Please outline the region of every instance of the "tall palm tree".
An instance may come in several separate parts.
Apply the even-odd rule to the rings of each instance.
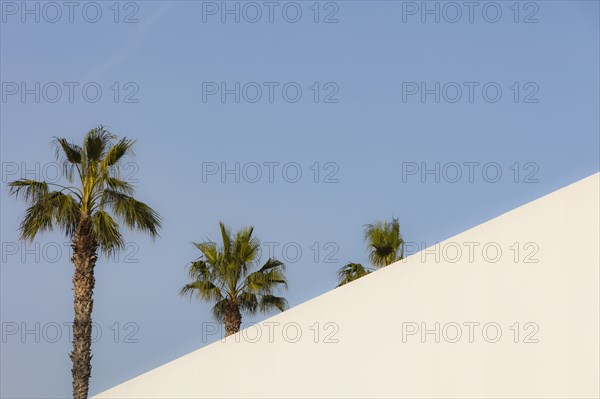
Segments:
[[[21,239],[32,241],[39,233],[57,228],[63,231],[72,241],[74,272],[73,280],[74,297],[73,349],[70,357],[72,361],[73,395],[75,399],[87,399],[91,369],[91,346],[93,291],[95,283],[94,270],[99,250],[106,255],[123,247],[124,243],[118,221],[130,229],[136,229],[155,237],[161,224],[160,215],[146,204],[133,198],[134,188],[130,183],[120,179],[119,165],[131,152],[134,141],[124,138],[119,140],[101,126],[91,130],[85,135],[82,146],[70,143],[65,138],[55,138],[56,158],[62,162],[65,181],[64,185],[27,179],[21,179],[9,183],[9,194],[27,201],[28,207],[20,226]]]
[[[377,221],[373,224],[369,224],[365,225],[364,236],[369,253],[369,259],[375,268],[380,268],[388,265],[402,259],[404,254],[404,241],[400,233],[400,228],[398,218],[393,218],[391,222],[383,221]]]
[[[270,258],[257,270],[252,272],[253,267],[258,266],[260,251],[260,240],[253,236],[253,227],[242,228],[233,236],[228,228],[220,221],[221,245],[211,241],[193,244],[202,252],[200,258],[190,263],[189,270],[189,276],[193,281],[187,284],[181,289],[180,294],[193,296],[194,292],[200,300],[214,303],[212,310],[213,317],[218,321],[225,324],[226,336],[239,332],[242,319],[242,312],[252,315],[259,311],[264,312],[275,310],[283,311],[288,307],[286,298],[273,295],[275,288],[287,288],[287,281],[284,273],[285,265],[277,259]]]
[[[376,269],[383,267],[402,259],[404,255],[404,241],[400,233],[399,219],[393,218],[391,222],[376,221],[375,223],[365,225],[364,237],[369,253],[369,258],[371,262]],[[338,279],[338,287],[358,279],[370,273],[374,270],[367,268],[358,263],[348,263],[338,271],[337,275]]]

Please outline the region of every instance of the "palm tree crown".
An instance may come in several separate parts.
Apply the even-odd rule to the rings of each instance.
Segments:
[[[365,268],[362,264],[358,263],[348,263],[338,271],[337,275],[339,283],[337,287],[344,285],[364,276],[371,273],[373,271],[369,268]]]
[[[134,141],[124,138],[118,140],[101,126],[88,132],[82,146],[70,143],[64,138],[54,138],[57,160],[62,161],[64,176],[68,183],[64,185],[27,179],[22,179],[9,183],[9,193],[28,202],[29,206],[20,226],[21,238],[32,241],[38,233],[60,227],[68,237],[72,237],[82,217],[90,220],[94,237],[101,250],[106,253],[122,247],[124,242],[116,219],[129,228],[141,230],[155,237],[161,225],[159,214],[144,203],[133,198],[134,188],[130,183],[120,179],[119,167],[125,156],[131,154]]]
[[[402,259],[403,258],[404,242],[400,232],[399,220],[395,217],[391,222],[383,221],[377,221],[373,224],[366,224],[364,232],[364,238],[366,242],[369,253],[369,258],[372,264],[377,268],[383,267]]]
[[[228,228],[221,221],[220,229],[222,245],[210,241],[193,244],[201,251],[201,257],[197,260],[190,263],[189,270],[189,277],[193,280],[181,289],[180,295],[196,294],[199,299],[214,303],[212,310],[213,316],[216,320],[225,323],[226,335],[230,335],[238,331],[241,323],[241,312],[252,314],[274,310],[284,311],[288,306],[285,298],[274,295],[275,288],[287,288],[287,281],[284,273],[285,265],[277,259],[269,258],[257,271],[252,271],[259,261],[260,249],[260,240],[253,236],[253,227],[242,228],[233,236]]]
[[[402,259],[404,255],[404,241],[400,233],[399,219],[393,218],[391,222],[383,221],[376,221],[375,223],[365,225],[364,235],[364,239],[367,245],[370,261],[376,269],[383,267]],[[371,273],[373,269],[367,268],[358,263],[348,263],[338,271],[337,275],[338,279],[338,283],[337,287],[344,285]]]

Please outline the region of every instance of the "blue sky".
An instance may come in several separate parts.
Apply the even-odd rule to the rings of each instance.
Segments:
[[[251,224],[263,242],[274,242],[275,256],[287,262],[290,288],[286,295],[292,307],[335,287],[335,271],[349,261],[369,263],[362,238],[363,224],[398,216],[405,240],[430,245],[598,171],[599,167],[599,4],[595,1],[558,1],[477,3],[469,22],[469,10],[463,6],[460,17],[445,3],[427,2],[429,8],[439,7],[439,23],[433,14],[423,13],[421,2],[377,1],[277,2],[269,22],[269,9],[260,3],[227,2],[227,8],[240,7],[239,23],[233,14],[221,14],[223,2],[179,1],[101,2],[97,6],[79,2],[69,21],[69,10],[62,5],[60,17],[43,2],[39,4],[39,23],[16,2],[3,1],[0,46],[2,183],[21,177],[54,178],[52,136],[64,136],[78,143],[89,128],[102,123],[115,133],[137,139],[136,156],[126,171],[128,178],[138,180],[137,196],[160,212],[165,220],[160,239],[154,241],[134,233],[125,235],[130,246],[116,259],[98,261],[94,316],[102,335],[94,345],[91,393],[96,393],[200,347],[202,322],[211,321],[209,305],[177,296],[186,279],[185,264],[199,255],[190,242],[217,237],[219,219],[236,229]],[[68,324],[72,319],[71,266],[65,239],[59,233],[39,236],[34,244],[20,244],[17,229],[25,205],[8,197],[4,188],[1,202],[2,263],[0,271],[2,333],[1,397],[66,397],[71,393]],[[439,182],[434,174],[421,175],[422,169],[434,169],[439,166]],[[263,14],[255,23],[248,22],[256,16],[256,3]],[[231,93],[221,97],[222,83]],[[63,336],[54,340],[58,324]],[[462,175],[455,180],[457,164]],[[220,176],[223,168],[234,172]]]

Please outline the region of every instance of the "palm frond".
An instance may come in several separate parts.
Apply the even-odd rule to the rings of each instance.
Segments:
[[[60,195],[56,195],[54,199],[56,206],[56,214],[54,215],[55,223],[63,228],[65,235],[69,237],[74,233],[80,218],[81,213],[79,200],[68,194],[60,193]]]
[[[124,137],[116,143],[110,147],[101,163],[101,170],[105,173],[112,167],[116,165],[124,156],[128,154],[132,154],[132,149],[135,141]]]
[[[222,244],[223,250],[222,250],[224,257],[229,257],[231,253],[231,233],[228,227],[227,228],[223,222],[219,222],[219,226],[221,234]]]
[[[196,293],[198,298],[207,301],[220,301],[223,297],[221,290],[214,284],[208,280],[197,280],[192,282],[185,285],[180,291],[180,295],[184,296],[189,294],[190,295]]]
[[[275,310],[284,311],[288,308],[288,303],[286,299],[282,297],[278,297],[273,295],[264,295],[260,297],[259,306],[259,310],[262,312],[267,312]]]
[[[41,195],[34,200],[31,205],[26,211],[20,226],[21,238],[25,240],[33,240],[37,234],[46,231],[52,231],[55,226],[62,228],[66,235],[69,236],[74,232],[80,216],[79,205],[70,195],[55,191],[46,193]]]
[[[274,258],[269,258],[265,263],[259,270],[259,272],[264,272],[274,268],[280,268],[282,271],[285,270],[285,264],[282,262]]]
[[[55,146],[55,155],[57,160],[63,159],[73,164],[80,164],[82,160],[82,148],[75,144],[68,142],[68,140],[64,138],[54,137],[53,139],[53,143]]]
[[[259,303],[256,295],[248,292],[243,292],[238,296],[237,300],[241,310],[251,315],[255,314],[258,308]]]
[[[222,323],[224,322],[224,321],[226,310],[228,303],[228,299],[223,299],[215,303],[215,304],[212,309],[212,315],[214,319]]]
[[[254,227],[250,226],[242,229],[236,233],[233,243],[232,252],[235,258],[233,262],[240,267],[238,271],[241,277],[247,275],[249,267],[253,266],[260,253],[260,240],[253,236]]]
[[[109,214],[104,211],[100,210],[92,214],[92,224],[95,237],[103,252],[108,255],[114,250],[122,248],[124,245],[124,240],[119,230],[119,226]]]
[[[271,266],[277,262],[282,263],[278,261],[269,259],[272,260],[267,262],[260,270],[250,274],[246,277],[245,284],[245,289],[251,292],[265,294],[271,294],[276,287],[281,287],[287,290],[287,281],[283,271],[282,264],[277,266]]]
[[[188,274],[191,279],[198,280],[198,279],[207,280],[210,278],[211,274],[210,269],[208,265],[205,261],[201,260],[197,260],[190,263]]]
[[[103,197],[102,204],[111,208],[114,214],[130,229],[136,229],[147,233],[154,237],[158,235],[158,230],[161,226],[161,219],[157,212],[144,203],[133,198],[127,195],[113,190],[105,189],[103,193]]]
[[[63,138],[54,137],[53,142],[55,149],[55,156],[58,161],[62,161],[63,167],[63,173],[69,182],[73,182],[74,170],[79,168],[82,162],[82,148],[75,144],[68,142],[67,139]]]
[[[39,200],[35,202],[30,206],[27,209],[20,225],[20,231],[21,239],[29,241],[32,241],[39,232],[52,231],[54,227],[53,220],[54,222],[53,214],[54,216],[55,211],[52,206],[52,201],[46,199],[44,200]]]
[[[29,179],[20,179],[8,183],[9,195],[14,195],[18,199],[20,198],[28,202],[35,201],[48,193],[48,185],[46,182],[33,180]]]
[[[220,256],[219,249],[216,243],[209,241],[205,242],[199,243],[193,243],[201,252],[204,257],[206,258],[206,262],[214,266],[220,262]]]
[[[84,140],[83,148],[83,153],[88,165],[99,161],[105,157],[107,149],[111,144],[111,143],[116,137],[105,129],[102,125],[89,131]]]
[[[134,194],[135,190],[133,186],[129,183],[123,180],[117,179],[119,178],[107,176],[104,179],[105,184],[110,190],[130,196]]]

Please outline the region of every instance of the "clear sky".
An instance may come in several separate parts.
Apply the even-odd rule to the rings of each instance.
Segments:
[[[101,333],[93,347],[92,395],[202,346],[201,323],[210,321],[210,305],[177,296],[186,279],[185,264],[199,255],[191,243],[217,237],[220,219],[235,229],[253,224],[257,235],[274,248],[274,255],[287,263],[290,286],[286,295],[292,307],[334,288],[336,270],[349,261],[368,263],[362,236],[363,224],[398,216],[405,240],[431,245],[593,173],[599,170],[599,4],[595,1],[475,2],[473,6],[427,2],[427,10],[439,10],[438,15],[426,13],[422,2],[368,1],[246,3],[242,2],[158,1],[77,3],[72,9],[62,3],[26,2],[30,14],[20,2],[2,1],[0,68],[2,87],[0,130],[3,192],[1,199],[1,397],[67,397],[71,393],[68,324],[72,319],[72,269],[65,237],[57,233],[39,236],[32,245],[18,242],[18,223],[26,206],[6,196],[6,182],[21,177],[55,179],[51,136],[63,136],[80,143],[84,133],[98,124],[137,140],[136,157],[126,171],[128,179],[138,181],[137,197],[154,207],[165,218],[160,240],[127,233],[128,246],[118,259],[98,261],[93,319]]]

